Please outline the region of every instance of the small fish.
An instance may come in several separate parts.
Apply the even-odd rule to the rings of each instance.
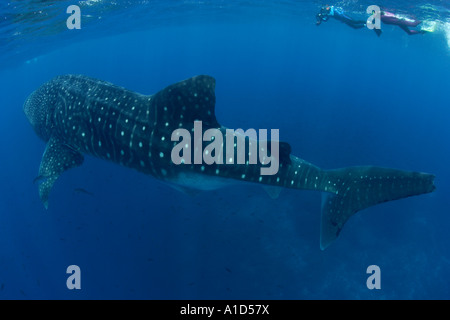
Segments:
[[[37,176],[37,177],[33,179],[33,184],[35,184],[42,181],[43,180],[45,180],[45,177],[41,175]]]
[[[74,191],[76,193],[85,194],[90,196],[94,196],[94,194],[82,188],[75,188]]]

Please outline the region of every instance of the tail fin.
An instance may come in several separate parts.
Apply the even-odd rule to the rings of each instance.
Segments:
[[[331,244],[338,236],[345,223],[352,215],[361,210],[379,203],[431,192],[436,189],[433,182],[434,175],[424,173],[403,171],[399,170],[376,167],[351,167],[347,168],[326,171],[327,183],[333,185],[335,189],[334,193],[329,194],[323,199],[322,206],[321,229],[320,247],[323,250]]]

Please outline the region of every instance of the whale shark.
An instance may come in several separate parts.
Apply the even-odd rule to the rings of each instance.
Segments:
[[[174,148],[181,143],[173,135],[179,128],[193,133],[197,123],[201,120],[201,129],[205,134],[210,128],[225,133],[227,128],[220,125],[215,116],[215,78],[205,75],[199,75],[171,85],[152,95],[145,95],[131,91],[108,82],[81,75],[64,75],[56,77],[42,85],[27,98],[23,107],[25,113],[35,132],[46,144],[37,179],[40,198],[47,209],[51,189],[62,173],[83,163],[85,154],[116,163],[162,180],[179,189],[188,192],[194,190],[210,190],[241,182],[255,183],[271,188],[271,194],[275,195],[283,188],[319,191],[323,193],[321,211],[320,247],[323,251],[337,238],[348,219],[357,212],[374,205],[384,202],[432,192],[435,188],[433,174],[372,166],[360,166],[329,170],[323,169],[291,154],[291,146],[285,142],[279,142],[278,162],[279,167],[275,174],[263,175],[260,169],[265,166],[264,162],[249,163],[251,147],[244,155],[246,160],[240,163],[214,162],[209,164],[190,161],[174,163],[171,156]],[[225,157],[225,152],[214,150],[218,158]],[[251,137],[244,137],[247,146],[251,146]],[[228,142],[224,141],[220,144],[225,149]],[[259,143],[259,150],[268,144]]]

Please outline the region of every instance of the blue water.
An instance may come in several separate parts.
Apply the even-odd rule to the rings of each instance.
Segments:
[[[450,188],[450,115],[448,93],[450,83],[449,8],[447,1],[389,1],[389,8],[438,22],[435,33],[408,37],[399,27],[382,25],[383,35],[379,38],[369,29],[354,30],[335,20],[315,27],[315,16],[321,3],[316,1],[119,1],[5,1],[0,6],[0,90],[2,115],[0,119],[0,299],[106,299],[450,299],[450,240],[450,202],[447,192]],[[201,73],[216,77],[216,113],[219,123],[232,128],[279,128],[281,140],[290,142],[293,154],[326,169],[358,165],[372,165],[435,173],[437,189],[434,193],[381,204],[362,211],[348,221],[336,242],[323,252],[319,248],[321,194],[309,191],[285,190],[274,201],[257,185],[242,185],[192,196],[183,194],[155,179],[126,168],[87,156],[82,166],[62,174],[51,195],[49,210],[44,210],[34,183],[45,144],[35,135],[21,108],[29,93],[58,74],[82,74],[105,80],[141,93],[152,94],[168,85]],[[66,7],[78,3],[82,12],[82,30],[66,30]],[[366,285],[368,265],[379,265],[381,272],[381,290],[369,290]],[[78,265],[81,270],[81,290],[67,290],[67,266]],[[341,1],[337,3],[353,16],[362,16],[370,1]]]

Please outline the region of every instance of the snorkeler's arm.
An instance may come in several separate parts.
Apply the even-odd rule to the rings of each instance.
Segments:
[[[320,13],[319,12],[316,16],[316,25],[320,25],[322,21],[328,21],[329,18],[328,15],[324,15]]]
[[[321,16],[320,18],[320,14],[317,14],[316,17],[316,25],[320,25],[322,21]]]

